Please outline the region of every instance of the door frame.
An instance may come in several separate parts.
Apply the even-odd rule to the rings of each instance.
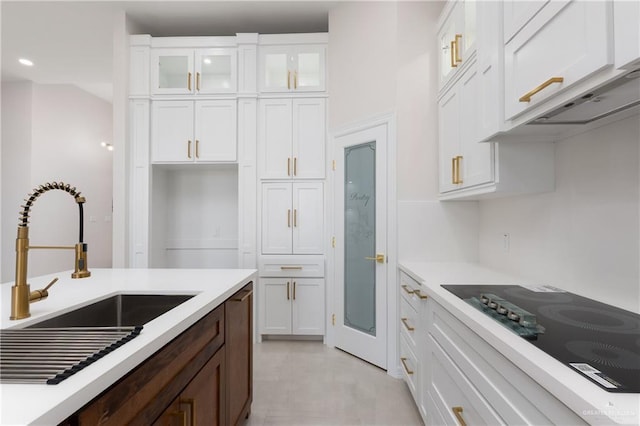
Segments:
[[[397,378],[402,378],[398,355],[398,317],[397,266],[397,207],[396,184],[396,118],[394,112],[373,116],[367,119],[334,129],[330,133],[328,150],[330,154],[327,169],[327,208],[326,221],[329,234],[327,239],[326,310],[326,325],[325,344],[330,347],[335,347],[335,328],[332,323],[332,317],[338,308],[336,304],[336,297],[337,285],[335,279],[335,251],[332,245],[332,239],[335,235],[334,207],[335,189],[335,174],[333,170],[333,160],[338,154],[336,146],[336,139],[347,135],[359,133],[375,127],[382,126],[386,127],[387,145],[386,159],[387,173],[387,204],[386,208],[387,220],[387,272],[386,276],[387,284],[387,322],[386,326],[387,344],[387,374]]]

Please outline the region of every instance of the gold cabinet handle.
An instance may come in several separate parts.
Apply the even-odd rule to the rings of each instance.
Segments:
[[[454,54],[455,56],[456,43],[455,41],[451,41],[450,44],[450,57],[451,61],[450,63],[451,67],[457,67],[457,62],[456,64],[455,59]]]
[[[414,331],[415,329],[415,328],[408,325],[407,320],[409,319],[405,318],[401,318],[401,320],[404,325],[408,331]]]
[[[193,90],[191,88],[191,81],[192,73],[190,72],[188,72],[188,91],[189,91]]]
[[[296,176],[297,176],[297,157],[294,157],[293,162],[293,175]]]
[[[385,255],[383,254],[376,254],[376,256],[374,257],[365,257],[366,260],[374,260],[379,263],[384,263],[385,259]]]
[[[304,268],[301,266],[281,266],[280,269],[283,270],[301,270]]]
[[[189,406],[189,411],[190,415],[189,418],[189,422],[190,426],[194,426],[197,424],[196,417],[196,403],[194,398],[183,399],[182,398],[178,400],[180,405],[184,404]]]
[[[455,37],[455,62],[458,63],[462,62],[462,59],[459,54],[460,52],[460,43],[462,38],[462,34],[456,34]]]
[[[289,70],[287,73],[287,88],[290,89],[291,89],[290,84],[291,71]]]
[[[296,227],[297,227],[297,209],[294,209],[293,212],[293,226]]]
[[[459,406],[455,406],[457,407],[452,407],[452,411],[454,414],[460,425],[461,426],[466,426],[466,421],[465,423],[463,416],[462,418],[463,408]]]
[[[294,89],[297,89],[297,71],[294,71]]]
[[[463,182],[463,181],[460,177],[460,161],[464,158],[461,156],[457,156],[456,158],[455,156],[456,164],[456,183],[458,184],[462,184]]]
[[[188,157],[189,159],[193,158],[191,156],[191,144],[192,144],[191,140],[188,140]]]
[[[290,282],[287,282],[287,300],[290,300]]]
[[[452,157],[452,184],[456,184],[458,183],[456,179],[456,157]]]
[[[420,299],[425,300],[423,299],[428,299],[428,295],[422,295],[419,289],[415,289],[417,290],[414,290],[414,294],[420,298]]]
[[[231,300],[235,302],[242,302],[244,301],[253,294],[253,290],[250,290],[246,292],[245,293],[242,297],[240,297],[232,299]]]
[[[405,370],[408,375],[410,375],[414,374],[414,371],[410,370],[407,365],[406,362],[407,358],[405,357],[401,357],[400,359]]]
[[[199,156],[199,140],[196,139],[195,142],[195,156],[198,160]]]
[[[291,159],[292,158],[288,157],[287,162],[287,175],[290,176],[291,176]]]
[[[289,208],[287,211],[287,225],[290,229],[291,225],[291,211]]]
[[[409,294],[413,294],[415,292],[414,290],[410,290],[408,285],[401,285],[401,286],[405,292]]]
[[[200,72],[197,72],[196,75],[196,90],[199,91],[200,91]]]
[[[544,89],[552,84],[557,83],[563,83],[564,79],[563,77],[553,77],[551,78],[532,90],[519,98],[519,102],[531,102],[531,97]]]
[[[297,282],[293,281],[293,300],[296,300],[296,283]]]

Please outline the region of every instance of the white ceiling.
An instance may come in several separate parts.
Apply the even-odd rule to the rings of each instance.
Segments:
[[[328,30],[328,10],[338,2],[331,1],[150,1],[5,1],[0,2],[1,16],[2,81],[31,81],[41,84],[73,84],[110,102],[112,95],[112,77],[113,27],[114,17],[124,10],[137,33],[164,36],[233,35],[238,32],[279,33],[312,32],[324,32]],[[26,57],[36,63],[32,68],[18,64],[19,57]]]

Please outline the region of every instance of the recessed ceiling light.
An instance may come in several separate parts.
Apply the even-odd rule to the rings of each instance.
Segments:
[[[31,60],[24,58],[20,58],[19,61],[22,65],[29,66],[33,66],[34,64]]]

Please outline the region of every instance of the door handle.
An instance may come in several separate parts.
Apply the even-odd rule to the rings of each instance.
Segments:
[[[384,263],[385,261],[385,255],[383,254],[376,254],[376,256],[374,257],[365,257],[366,260],[374,260],[379,263]]]

